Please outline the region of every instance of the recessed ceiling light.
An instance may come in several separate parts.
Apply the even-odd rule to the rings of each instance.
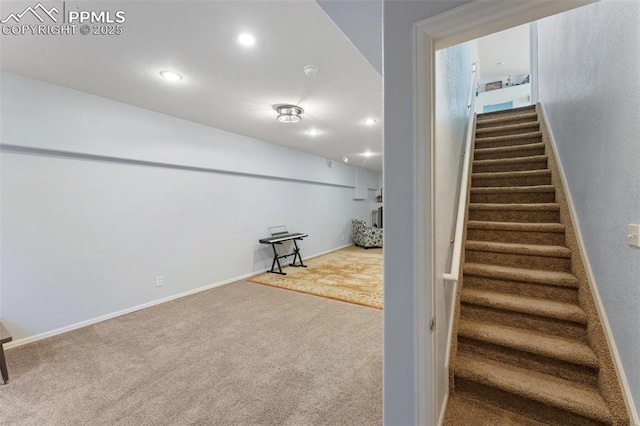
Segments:
[[[316,136],[320,134],[320,131],[315,129],[311,129],[307,131],[307,134],[311,136]]]
[[[343,158],[343,162],[345,163],[349,163],[349,158],[345,156]]]
[[[243,33],[238,36],[238,42],[244,46],[252,46],[254,45],[256,41],[255,37],[251,34],[247,33]]]
[[[368,118],[364,120],[363,123],[367,125],[372,125],[376,123],[377,121],[376,119],[372,118]]]
[[[164,78],[170,81],[177,81],[182,80],[183,77],[178,73],[177,72],[169,71],[161,71],[159,74]]]
[[[362,155],[366,157],[370,157],[374,155],[374,153],[370,151],[367,151],[361,154]]]

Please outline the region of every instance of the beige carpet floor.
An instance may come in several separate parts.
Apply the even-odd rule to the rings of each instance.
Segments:
[[[246,282],[237,282],[6,351],[11,383],[0,387],[0,425],[374,425],[382,423],[382,311]]]
[[[383,256],[381,248],[365,249],[361,247],[352,246],[304,261],[308,268],[288,267],[282,269],[288,275],[282,275],[271,273],[265,273],[249,278],[248,281],[315,295],[361,305],[382,309],[383,301]]]

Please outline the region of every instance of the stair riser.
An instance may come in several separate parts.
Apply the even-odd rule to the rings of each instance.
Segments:
[[[517,367],[526,369],[585,384],[594,387],[598,387],[598,371],[592,368],[553,358],[491,343],[460,336],[458,342],[458,353],[463,354],[474,354]]]
[[[559,257],[552,257],[536,255],[528,255],[508,253],[499,253],[466,249],[465,254],[465,258],[468,262],[515,267],[530,269],[535,269],[562,272],[571,272],[571,259]]]
[[[472,170],[476,173],[501,172],[517,171],[536,170],[541,170],[547,168],[547,160],[539,160],[525,163],[487,164],[478,164],[474,163]]]
[[[541,223],[559,223],[559,212],[554,210],[469,210],[469,220],[482,221],[507,222],[518,222]]]
[[[464,274],[464,284],[465,288],[473,288],[504,293],[521,295],[527,297],[532,297],[570,303],[578,304],[579,301],[577,288],[563,287],[541,284],[523,282],[468,275]]]
[[[507,129],[499,127],[494,125],[490,127],[483,127],[477,128],[476,135],[478,137],[491,137],[512,135],[516,135],[524,133],[536,132],[540,130],[540,126],[539,123],[532,123],[515,129]],[[508,125],[515,124],[517,123],[508,123]]]
[[[470,203],[477,203],[517,204],[534,203],[555,203],[555,192],[519,192],[497,193],[476,193],[472,192],[470,195]]]
[[[476,124],[476,129],[481,129],[488,128],[500,125],[507,125],[528,123],[532,123],[537,121],[537,115],[533,115],[529,116],[524,114],[521,116],[509,116],[503,117],[500,121],[486,120],[478,120]]]
[[[456,391],[482,402],[510,410],[546,423],[552,425],[575,426],[604,426],[604,424],[564,410],[517,395],[483,384],[459,377],[455,377],[455,387]]]
[[[549,185],[551,184],[551,176],[546,174],[539,176],[507,177],[487,177],[489,178],[472,176],[472,187],[493,187],[516,186],[526,186]]]
[[[490,308],[484,306],[461,303],[461,318],[466,318],[520,328],[575,340],[587,343],[587,335],[586,326],[577,323],[516,312]]]
[[[539,134],[538,136],[530,136],[522,137],[516,136],[503,140],[494,141],[490,140],[482,140],[482,138],[475,139],[475,149],[494,148],[516,146],[525,145],[542,142],[542,138]]]
[[[539,155],[544,155],[545,151],[544,147],[529,147],[523,146],[522,149],[511,150],[494,152],[490,151],[488,152],[476,151],[474,156],[474,160],[481,160],[500,159],[515,158]]]

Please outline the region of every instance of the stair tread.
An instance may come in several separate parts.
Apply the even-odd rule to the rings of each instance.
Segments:
[[[492,159],[474,160],[472,164],[475,166],[504,165],[505,164],[517,164],[535,162],[548,161],[548,155],[533,155],[535,156],[514,157],[510,158]],[[528,146],[526,145],[518,145],[521,146]]]
[[[500,279],[559,286],[577,288],[579,284],[577,278],[570,273],[554,271],[531,269],[519,268],[507,266],[480,264],[467,262],[464,266],[464,274],[478,276]]]
[[[511,116],[518,115],[530,112],[536,110],[536,105],[529,105],[521,107],[515,108],[508,110],[495,111],[477,114],[478,120],[483,120],[488,119],[494,117]]]
[[[496,405],[479,401],[470,396],[451,389],[447,403],[446,414],[443,425],[448,426],[470,425],[477,426],[548,426],[548,423],[543,423],[509,410],[505,407],[499,407]]]
[[[509,152],[523,150],[530,150],[544,148],[544,143],[540,142],[535,143],[527,144],[501,147],[481,148],[475,148],[475,154],[498,153]]]
[[[522,113],[518,114],[506,115],[494,118],[489,118],[479,119],[478,122],[484,124],[488,124],[497,123],[501,122],[508,121],[520,120],[528,118],[537,119],[537,112],[532,112],[530,113]]]
[[[531,170],[519,171],[497,172],[490,172],[472,173],[472,178],[480,179],[485,178],[502,178],[521,177],[525,177],[544,176],[551,175],[551,171],[548,169],[544,169],[540,170]]]
[[[571,250],[567,247],[555,245],[524,244],[518,243],[495,242],[489,241],[480,241],[468,240],[465,245],[465,248],[469,250],[480,251],[484,251],[498,253],[504,253],[530,255],[534,255],[548,257],[554,257],[571,258]]]
[[[470,189],[471,193],[528,193],[551,192],[555,192],[555,185],[532,185],[530,186],[517,186],[495,187],[473,187]]]
[[[506,131],[524,129],[532,127],[539,127],[540,123],[536,119],[536,121],[527,122],[523,123],[509,124],[502,124],[494,126],[488,127],[476,128],[476,136],[480,133],[489,133],[497,131]]]
[[[538,131],[536,132],[532,132],[522,133],[514,135],[506,135],[486,137],[476,137],[474,142],[479,142],[483,143],[488,142],[499,142],[511,140],[516,139],[528,139],[536,137],[542,137],[542,131]]]
[[[565,225],[558,223],[531,223],[527,222],[523,223],[519,222],[501,222],[479,221],[467,221],[467,227],[473,229],[507,230],[516,231],[542,232],[565,233]]]
[[[503,293],[475,288],[463,288],[461,295],[461,301],[467,303],[488,307],[550,318],[583,324],[587,324],[587,317],[585,312],[578,305],[569,303],[530,297],[509,293]]]
[[[456,356],[455,375],[459,377],[478,382],[527,398],[565,410],[592,419],[609,424],[613,421],[611,414],[598,390],[592,387],[549,375],[507,365],[498,361],[487,360],[477,356],[467,355]]]
[[[507,210],[518,210],[541,211],[559,211],[560,207],[558,203],[527,203],[523,204],[515,203],[469,203],[469,210],[494,210],[498,211]]]
[[[460,319],[458,334],[465,337],[515,349],[597,369],[599,368],[599,362],[594,352],[587,344],[573,340],[569,340],[556,336],[550,336],[535,332],[502,325],[488,323],[466,319]]]

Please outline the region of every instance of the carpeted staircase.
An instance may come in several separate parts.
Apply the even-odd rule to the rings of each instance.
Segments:
[[[581,259],[557,167],[541,115],[532,107],[477,115],[475,127],[475,139],[467,211],[462,275],[459,282],[450,369],[450,393],[445,420],[445,425],[629,425],[629,419]]]

